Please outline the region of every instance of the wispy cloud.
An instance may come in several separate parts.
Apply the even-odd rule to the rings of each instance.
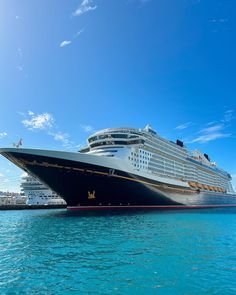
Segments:
[[[15,18],[17,20],[22,20],[24,18],[22,16],[16,15]]]
[[[211,23],[212,31],[214,33],[218,33],[223,30],[225,31],[226,30],[230,30],[228,23],[229,23],[229,19],[227,18],[213,18],[208,21]]]
[[[1,139],[7,136],[7,133],[5,132],[1,132],[0,135],[0,139]]]
[[[217,123],[217,121],[211,121],[207,123],[206,126],[209,126]]]
[[[24,74],[24,75],[27,79],[28,75],[25,72],[25,68],[23,59],[24,59],[23,51],[22,48],[18,47],[17,50],[17,56],[18,60],[17,64],[16,69],[23,74]]]
[[[81,16],[81,15],[90,11],[92,11],[96,9],[97,7],[97,5],[94,5],[92,0],[83,0],[77,9],[73,12],[73,16]]]
[[[218,122],[217,121],[208,123],[206,125],[211,127],[203,128],[195,134],[199,136],[187,142],[190,143],[206,143],[217,139],[224,138],[228,138],[232,136],[232,134],[228,132],[225,132],[230,123],[233,119],[233,110],[226,110],[224,114],[224,118]]]
[[[69,134],[60,132],[53,132],[49,131],[48,134],[52,136],[53,136],[53,138],[57,141],[61,142],[65,145],[67,145],[71,143],[70,139],[68,138],[70,137]]]
[[[179,125],[176,127],[174,128],[178,130],[182,130],[187,128],[192,125],[192,122],[188,122],[184,123],[180,125]]]
[[[214,132],[216,132],[220,130],[224,129],[224,125],[223,124],[219,124],[206,128],[204,128],[197,133],[203,133],[208,134]]]
[[[29,111],[28,114],[30,118],[22,120],[23,125],[30,130],[39,129],[48,129],[52,127],[54,122],[54,119],[52,115],[48,113],[38,114],[40,115],[35,115],[33,112]]]
[[[82,33],[84,32],[84,28],[80,30],[74,35],[74,38],[73,36],[72,40],[65,40],[60,43],[60,46],[61,48],[67,46],[71,44],[73,39],[74,39],[78,38],[81,34]]]
[[[60,47],[64,47],[70,45],[72,41],[68,40],[65,40],[60,43]]]
[[[79,36],[80,34],[84,32],[84,28],[80,30],[76,33],[75,38]]]
[[[225,23],[229,21],[229,19],[227,18],[216,18],[218,19],[214,18],[210,20],[210,22],[215,23]]]
[[[25,118],[26,116],[24,112],[18,111],[17,110],[17,114],[18,114],[23,117]]]
[[[227,110],[224,115],[224,117],[222,121],[222,122],[227,123],[231,122],[234,118],[233,113],[235,112],[232,110]]]
[[[94,132],[94,128],[92,126],[88,125],[82,125],[80,126],[83,131],[89,133],[90,132]]]
[[[204,143],[214,140],[221,138],[224,138],[231,137],[232,134],[228,134],[220,132],[214,132],[216,133],[212,132],[214,133],[205,134],[198,137],[189,142],[190,143],[196,143],[196,142],[200,143]]]

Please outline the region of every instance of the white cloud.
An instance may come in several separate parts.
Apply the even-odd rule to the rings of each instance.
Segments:
[[[221,138],[224,138],[231,137],[232,134],[228,133],[224,133],[223,131],[225,128],[226,127],[222,124],[216,124],[216,125],[206,128],[204,128],[198,132],[196,133],[201,134],[201,135],[190,141],[190,143],[194,143],[196,142],[200,143],[204,143]]]
[[[53,138],[57,141],[59,141],[66,145],[70,143],[69,136],[67,133],[57,132],[49,132],[48,134],[52,136],[53,136]]]
[[[69,40],[65,40],[61,42],[60,45],[61,48],[69,45],[70,43],[71,45],[71,41]]]
[[[93,5],[93,1],[91,0],[83,0],[82,2],[73,14],[75,16],[80,16],[85,13],[96,9],[97,7],[97,5]]]
[[[206,126],[210,126],[211,127],[204,128],[197,132],[196,134],[201,134],[187,143],[204,143],[218,139],[223,138],[227,138],[233,136],[231,135],[233,134],[224,132],[230,125],[229,123],[234,119],[233,114],[234,110],[226,110],[224,114],[224,118],[221,120],[217,122],[218,121],[213,121],[206,124]]]
[[[4,174],[0,173],[0,177],[4,177]]]
[[[231,137],[232,134],[228,134],[222,133],[218,132],[220,133],[213,133],[202,135],[196,138],[189,142],[189,143],[193,143],[197,142],[200,143],[204,143],[214,140],[221,138],[224,138]]]
[[[7,136],[7,133],[5,132],[1,132],[0,135],[0,139],[1,139]]]
[[[71,44],[73,42],[70,40],[64,40],[64,41],[60,43],[60,46],[61,48],[67,46]],[[84,30],[85,29],[82,29],[80,30],[74,35],[72,39],[76,39]]]
[[[17,20],[22,20],[24,18],[22,16],[16,15],[15,18]]]
[[[64,133],[60,131],[58,131],[55,125],[55,121],[53,115],[48,113],[38,114],[33,113],[35,112],[29,111],[26,113],[29,115],[25,115],[25,113],[19,113],[22,115],[30,117],[31,118],[25,119],[22,122],[26,128],[32,131],[37,130],[44,130],[48,135],[53,137],[53,139],[57,141],[62,143],[64,147],[68,148],[72,148],[72,144],[75,144],[70,140],[70,136],[68,133]]]
[[[180,130],[186,129],[187,128],[192,125],[192,122],[186,122],[188,123],[184,123],[176,127],[175,128],[175,129]]]
[[[217,122],[217,121],[211,121],[206,124],[208,126],[218,123]]]
[[[48,129],[52,127],[54,122],[54,119],[52,115],[48,113],[38,114],[40,115],[35,115],[33,112],[29,111],[28,113],[30,117],[30,119],[26,119],[22,121],[25,127],[31,130],[36,129]]]
[[[76,33],[75,37],[77,37],[82,33],[84,32],[84,28],[80,30]]]
[[[81,129],[82,128],[84,132],[93,132],[94,130],[94,128],[92,126],[88,125],[81,125]]]
[[[223,122],[228,123],[232,121],[234,119],[233,112],[234,114],[234,110],[228,110],[224,113],[224,117],[222,121]]]
[[[215,125],[211,127],[205,128],[199,131],[198,133],[207,133],[205,134],[211,133],[224,129],[224,126],[222,124],[219,124]]]
[[[18,114],[23,117],[25,117],[25,113],[21,112],[22,111],[17,111],[17,115]]]
[[[213,19],[211,19],[210,22],[215,23],[224,23],[229,21],[228,18],[216,18],[218,19],[215,18]]]

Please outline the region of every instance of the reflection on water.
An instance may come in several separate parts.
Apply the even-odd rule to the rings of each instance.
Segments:
[[[235,276],[236,272],[236,209],[214,209],[210,210],[178,211],[126,211],[104,212],[70,212],[65,210],[5,211],[0,212],[0,294],[133,294],[199,294],[234,294],[236,290]]]

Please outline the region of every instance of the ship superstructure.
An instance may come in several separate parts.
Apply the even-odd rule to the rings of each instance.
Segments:
[[[80,151],[94,155],[120,158],[129,163],[134,171],[138,171],[148,175],[154,175],[168,179],[171,183],[171,179],[175,179],[188,182],[191,187],[212,191],[234,193],[231,183],[231,178],[230,174],[221,169],[217,168],[215,162],[211,163],[209,156],[198,151],[188,151],[181,140],[174,142],[167,140],[160,136],[148,124],[144,129],[122,128],[106,129],[98,132],[88,139],[88,146]]]

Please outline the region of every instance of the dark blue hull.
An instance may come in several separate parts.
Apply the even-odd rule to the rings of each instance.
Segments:
[[[127,207],[134,208],[199,208],[229,206],[236,206],[236,196],[223,193],[217,193],[202,191],[197,191],[190,188],[184,188],[179,186],[167,185],[157,181],[119,170],[115,170],[104,167],[86,163],[57,158],[30,154],[22,152],[16,152],[2,151],[1,153],[11,161],[21,168],[29,172],[37,177],[65,200],[69,208],[84,209],[127,208]]]

